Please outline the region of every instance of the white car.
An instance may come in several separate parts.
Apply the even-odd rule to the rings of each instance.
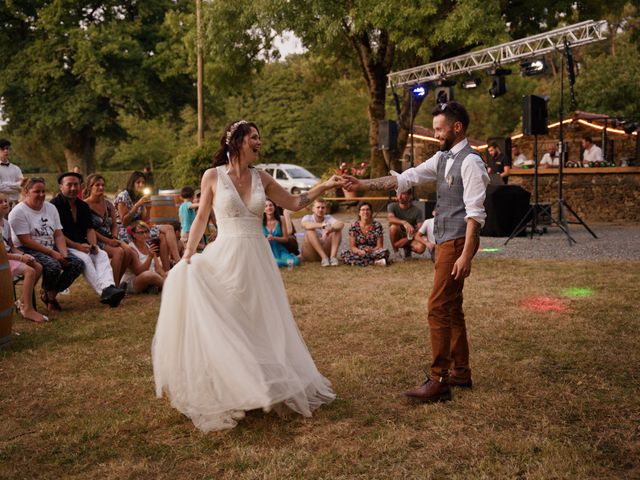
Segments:
[[[259,164],[255,166],[274,177],[277,182],[290,193],[295,194],[308,191],[320,181],[320,179],[304,168],[293,164],[280,164],[275,163],[271,164]]]

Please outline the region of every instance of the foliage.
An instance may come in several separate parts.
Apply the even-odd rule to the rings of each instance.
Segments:
[[[13,132],[37,131],[57,137],[64,143],[67,163],[81,162],[84,170],[93,169],[93,152],[97,138],[121,139],[127,136],[119,117],[122,111],[145,117],[172,110],[190,98],[192,90],[188,88],[189,80],[185,75],[161,78],[155,67],[155,52],[162,35],[162,22],[167,11],[181,9],[192,2],[185,1],[149,0],[144,2],[112,0],[101,4],[86,0],[35,0],[31,2],[3,2],[0,6],[0,17],[4,19],[0,37],[0,94],[3,98],[3,106]]]
[[[625,36],[619,35],[616,55],[610,55],[608,51],[591,57],[584,57],[581,66],[581,74],[577,76],[576,87],[580,109],[600,113],[636,120],[640,120],[640,91],[639,87],[640,71],[640,49],[637,42],[630,41],[631,33]]]

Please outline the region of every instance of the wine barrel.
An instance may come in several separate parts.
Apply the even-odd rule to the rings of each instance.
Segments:
[[[151,224],[170,224],[179,223],[178,206],[176,205],[174,197],[169,195],[152,195],[151,200],[150,216],[149,220]]]
[[[12,277],[8,259],[2,241],[0,241],[0,348],[10,342],[11,334],[14,305]]]
[[[181,191],[182,190],[176,189],[168,189],[164,190],[160,190],[158,191],[158,195],[167,196],[172,196],[174,199],[175,205],[180,206],[183,201],[180,195]]]

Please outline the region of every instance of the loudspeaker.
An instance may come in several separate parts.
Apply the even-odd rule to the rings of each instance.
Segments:
[[[378,149],[383,150],[388,150],[395,151],[397,146],[397,123],[392,120],[378,120]]]
[[[523,133],[527,135],[540,135],[548,133],[548,126],[547,101],[542,97],[534,95],[523,96],[522,102],[523,120]]]
[[[493,143],[497,144],[498,148],[499,148],[503,155],[504,160],[508,160],[510,165],[512,162],[512,153],[511,149],[512,145],[511,138],[509,137],[492,137],[487,140],[487,144],[490,145]],[[489,153],[487,148],[487,161],[489,158]]]

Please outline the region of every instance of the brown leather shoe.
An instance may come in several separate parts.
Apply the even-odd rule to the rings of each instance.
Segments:
[[[469,378],[459,377],[458,377],[454,375],[449,375],[448,380],[447,378],[448,384],[452,387],[469,388],[472,388],[473,383],[470,377]]]
[[[404,395],[414,400],[424,403],[429,403],[449,401],[452,399],[451,390],[448,383],[443,378],[443,381],[435,381],[428,379],[424,384],[404,393]]]

